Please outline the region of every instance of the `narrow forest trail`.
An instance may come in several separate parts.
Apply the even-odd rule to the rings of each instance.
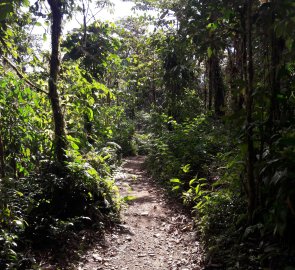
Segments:
[[[120,189],[121,196],[134,196],[133,200],[123,207],[121,214],[122,224],[110,233],[106,233],[104,244],[99,244],[89,251],[80,264],[78,269],[83,270],[96,270],[100,269],[109,270],[119,269],[120,270],[138,270],[142,269],[149,270],[196,270],[201,269],[201,249],[195,233],[192,229],[192,220],[178,209],[180,208],[165,199],[164,193],[146,174],[143,168],[144,157],[138,156],[125,159],[122,168],[115,174],[116,182]]]

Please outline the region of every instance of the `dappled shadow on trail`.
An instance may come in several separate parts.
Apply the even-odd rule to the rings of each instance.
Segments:
[[[60,239],[54,243],[50,246],[44,244],[44,247],[39,247],[35,250],[29,250],[27,254],[28,259],[31,252],[38,262],[39,268],[35,269],[49,270],[64,269],[77,269],[76,265],[81,259],[81,255],[86,254],[90,250],[94,249],[98,244],[104,246],[106,241],[105,236],[102,230],[92,229],[85,229],[78,232],[68,232],[67,234],[61,235]],[[21,269],[30,269],[28,268],[18,268]]]
[[[121,219],[122,223],[116,226],[112,232],[106,233],[104,242],[100,242],[83,257],[76,269],[85,270],[99,269],[110,270],[138,270],[142,269],[151,270],[197,270],[201,269],[201,258],[202,251],[193,228],[193,223],[189,216],[184,213],[177,203],[167,199],[163,190],[151,179],[146,174],[143,168],[144,156],[125,158],[122,168],[118,170],[115,176],[116,183],[119,187],[122,198],[129,199],[128,203],[123,206],[121,213]]]

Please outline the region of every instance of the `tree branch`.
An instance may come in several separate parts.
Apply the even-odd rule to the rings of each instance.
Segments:
[[[11,68],[15,71],[19,78],[23,79],[29,86],[37,90],[37,91],[45,94],[48,95],[48,93],[33,83],[22,74],[16,66],[17,65],[15,65],[6,57],[2,55],[3,60],[7,63],[8,63]]]
[[[14,63],[11,62],[8,58],[3,55],[2,56],[3,60],[8,63],[10,67],[14,70],[19,77],[20,78],[24,80],[29,86],[37,90],[37,91],[45,94],[48,95],[48,93],[33,83],[28,79],[26,78],[24,74],[21,73],[21,72]],[[10,54],[12,54],[9,49],[9,48],[6,43],[4,39],[0,36],[0,41]]]

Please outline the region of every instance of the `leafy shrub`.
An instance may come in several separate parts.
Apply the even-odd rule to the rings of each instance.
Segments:
[[[25,241],[20,242],[22,236],[28,224],[25,219],[25,208],[28,204],[28,200],[25,198],[23,193],[16,188],[15,179],[9,178],[3,178],[0,182],[0,190],[1,194],[0,201],[0,269],[14,269],[15,265],[20,262],[26,257],[20,252],[26,245]],[[21,189],[22,184],[18,184]]]
[[[113,182],[105,176],[101,177],[99,173],[88,162],[70,162],[67,167],[67,170],[64,172],[58,167],[51,165],[45,171],[39,175],[35,175],[27,179],[28,183],[35,186],[36,193],[32,194],[27,194],[31,202],[28,213],[28,223],[31,225],[26,230],[32,239],[43,242],[47,240],[56,239],[56,234],[59,230],[53,229],[58,225],[67,228],[67,225],[80,228],[82,222],[86,227],[90,225],[95,224],[100,221],[105,221],[108,215],[117,211],[117,206],[114,198],[116,190],[113,186]],[[77,224],[73,221],[78,221]]]
[[[121,164],[122,154],[122,150],[121,146],[114,142],[107,142],[105,146],[98,150],[94,147],[83,156],[84,160],[90,163],[90,165],[94,168],[99,172],[101,176],[110,176],[114,169],[115,169]]]
[[[260,269],[261,249],[255,235],[261,231],[260,227],[255,228],[246,236],[245,233],[247,217],[245,213],[246,205],[245,195],[241,190],[244,172],[243,152],[236,145],[225,130],[223,124],[208,116],[203,115],[190,121],[179,123],[168,117],[167,118],[160,116],[157,123],[159,130],[152,138],[147,161],[148,168],[153,177],[161,180],[172,193],[180,198],[185,205],[191,208],[196,218],[196,223],[204,241],[207,252],[207,260],[220,266],[225,269]],[[162,124],[159,119],[164,120]],[[242,239],[241,235],[245,235]]]
[[[48,161],[43,162],[41,170],[19,179],[5,179],[0,182],[1,191],[0,208],[0,244],[1,248],[0,261],[2,269],[14,269],[25,263],[30,270],[35,259],[28,258],[25,262],[21,251],[28,248],[32,245],[41,249],[50,247],[61,248],[73,237],[75,233],[85,228],[95,227],[101,229],[105,224],[109,224],[118,218],[119,200],[117,195],[118,191],[111,178],[111,166],[115,166],[119,159],[117,155],[118,145],[111,144],[97,152],[89,152],[83,156],[72,150],[67,153],[74,160],[68,163],[66,167],[61,167]]]
[[[209,177],[208,167],[214,159],[218,152],[222,150],[222,147],[226,147],[227,143],[224,143],[224,136],[222,133],[218,123],[217,124],[209,117],[202,115],[200,117],[196,118],[192,121],[185,122],[180,124],[170,118],[165,119],[166,130],[155,134],[155,138],[151,140],[151,144],[147,164],[151,174],[164,181],[169,185],[169,180],[172,178],[181,178],[185,183],[185,188],[189,187],[189,181],[198,175],[200,177]],[[184,173],[181,168],[187,164],[191,165],[189,172]]]
[[[133,140],[133,136],[135,132],[135,126],[132,122],[131,120],[123,119],[122,120],[114,130],[112,140],[118,144],[122,149],[122,154],[125,156],[132,155],[136,155],[137,151]]]
[[[135,133],[133,138],[134,142],[137,146],[137,153],[140,155],[146,155],[148,154],[150,149],[151,149],[152,135],[151,133],[144,134],[140,133]]]

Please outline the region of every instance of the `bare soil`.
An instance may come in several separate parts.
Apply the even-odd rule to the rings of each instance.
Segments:
[[[151,179],[147,176],[143,167],[144,157],[138,156],[125,159],[121,169],[115,175],[116,183],[120,189],[121,197],[129,196],[130,201],[123,206],[121,216],[122,223],[115,228],[112,232],[106,233],[105,239],[98,241],[98,244],[84,256],[77,269],[82,270],[97,270],[101,269],[108,270],[138,270],[142,269],[149,270],[197,270],[201,269],[201,257],[202,252],[200,244],[193,229],[193,220],[179,207],[178,203],[167,199],[163,190]]]

